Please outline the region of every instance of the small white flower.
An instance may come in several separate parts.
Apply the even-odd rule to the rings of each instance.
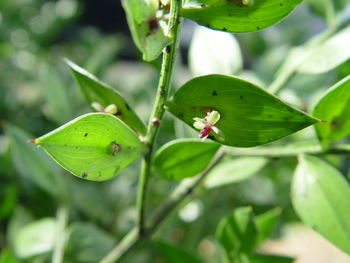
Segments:
[[[219,112],[214,110],[215,111],[208,112],[204,119],[196,117],[192,119],[195,121],[193,125],[196,129],[200,130],[199,135],[199,137],[203,140],[205,140],[207,138],[211,131],[219,135],[220,131],[219,130],[215,125],[220,119],[220,115]]]

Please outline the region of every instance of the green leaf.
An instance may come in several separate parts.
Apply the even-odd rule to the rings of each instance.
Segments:
[[[280,256],[273,255],[269,255],[257,254],[256,255],[250,256],[249,259],[249,263],[290,263],[294,262],[294,259],[292,258]]]
[[[69,228],[70,232],[69,239],[67,243],[67,253],[66,257],[70,258],[74,262],[78,263],[80,262],[89,263],[89,262],[93,263],[98,262],[114,247],[115,241],[109,234],[104,232],[97,227],[89,223],[75,223]]]
[[[94,102],[99,103],[102,107],[106,107],[111,104],[115,104],[118,109],[116,116],[137,132],[144,135],[146,133],[146,129],[144,124],[139,118],[134,111],[130,108],[128,104],[120,94],[115,90],[110,87],[106,84],[100,81],[94,76],[82,68],[67,59],[66,62],[70,68],[86,99],[90,104]]]
[[[54,245],[56,232],[56,228],[57,228],[55,219],[51,218],[45,218],[33,222],[28,224],[24,226],[19,230],[17,235],[14,241],[14,247],[17,257],[23,259],[38,255],[52,251]]]
[[[53,131],[35,140],[34,143],[38,145],[42,148],[57,162],[64,168],[73,174],[84,179],[96,181],[100,181],[110,179],[117,173],[141,156],[145,150],[145,146],[140,141],[134,132],[120,120],[111,114],[99,113],[90,113],[81,116],[73,120]]]
[[[208,188],[213,188],[240,182],[254,175],[266,165],[268,161],[268,159],[261,157],[243,157],[224,161],[215,166],[209,173],[205,182],[205,186]]]
[[[204,26],[218,30],[234,32],[246,32],[259,30],[270,26],[280,21],[292,11],[301,1],[301,0],[249,0],[235,0],[231,1],[223,0],[187,0],[183,6],[181,11],[181,15],[187,18],[191,19]]]
[[[52,66],[51,67],[49,61],[41,66],[40,71],[39,71],[42,84],[43,92],[45,94],[47,106],[45,113],[49,118],[61,124],[71,119],[73,115],[74,110],[71,103],[69,99],[69,95],[68,91],[69,87],[67,87],[64,81],[60,77],[58,73],[57,74],[58,69]]]
[[[324,73],[333,69],[350,58],[350,49],[348,44],[350,41],[350,25],[344,29],[338,32],[329,38],[319,43],[316,42],[316,45],[305,46],[299,55],[303,57],[302,62],[298,67],[298,71],[303,73],[316,74]]]
[[[233,215],[222,219],[217,227],[216,236],[220,242],[223,246],[226,252],[229,259],[233,260],[238,257],[239,254],[251,253],[255,245],[254,241],[256,237],[257,233],[256,226],[254,222],[254,215],[251,207],[242,207],[235,209]]]
[[[157,151],[154,160],[154,165],[158,173],[163,177],[170,180],[180,180],[184,178],[193,176],[204,170],[206,168],[220,146],[221,145],[211,142],[204,142],[194,139],[181,139],[172,141],[166,144]]]
[[[276,225],[281,213],[281,209],[280,208],[277,208],[270,210],[255,217],[255,221],[258,231],[258,233],[256,241],[256,245],[260,245],[264,240],[266,240],[273,231]]]
[[[342,175],[334,168],[323,161],[315,157],[306,155],[301,155],[292,183],[292,201],[294,208],[304,223],[311,227],[343,251],[350,254],[350,188],[348,183]]]
[[[195,78],[183,85],[175,94],[171,101],[167,102],[168,109],[171,113],[191,126],[195,123],[192,118],[197,117],[201,118],[205,117],[207,112],[214,110],[218,111],[221,117],[216,126],[222,133],[218,135],[211,132],[211,137],[222,144],[239,147],[251,147],[264,144],[278,139],[293,133],[308,126],[318,122],[318,120],[288,105],[259,87],[242,79],[234,77],[222,75],[208,75]]]
[[[156,13],[158,9],[159,4],[159,0],[122,0],[122,4],[124,9],[126,13],[127,21],[134,41],[136,45],[143,55],[143,59],[147,61],[152,61],[159,57],[164,47],[165,47],[173,41],[167,34],[167,26],[165,20],[156,17]]]
[[[16,169],[21,176],[27,180],[29,180],[48,193],[57,198],[65,198],[66,192],[66,188],[61,173],[62,172],[48,156],[28,143],[29,139],[33,138],[33,136],[19,128],[7,122],[4,126],[6,135],[10,138],[12,160]]]
[[[177,263],[179,262],[184,263],[199,263],[203,262],[200,259],[186,251],[180,248],[166,243],[161,241],[156,241],[155,243],[156,245],[159,249],[166,263]]]
[[[2,251],[0,255],[0,263],[20,263],[20,260],[19,262],[13,254],[12,254],[10,250],[5,248],[6,249],[2,249]]]
[[[341,138],[350,134],[350,75],[345,78],[337,83],[326,92],[320,99],[315,106],[313,111],[313,115],[323,120],[327,120],[327,123],[321,123],[316,125],[315,128],[318,136],[323,146],[326,147],[329,141]]]
[[[239,45],[236,39],[232,34],[208,29],[204,27],[197,26],[190,46],[189,55],[189,66],[193,75],[196,76],[218,73],[230,75],[239,72],[242,68],[243,61]]]

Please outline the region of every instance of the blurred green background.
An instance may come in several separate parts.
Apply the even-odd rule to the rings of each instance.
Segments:
[[[72,119],[91,110],[79,90],[62,58],[68,58],[86,69],[121,92],[145,122],[150,112],[157,84],[160,60],[150,63],[142,62],[140,54],[132,42],[119,0],[82,1],[68,0],[51,1],[41,0],[0,0],[0,222],[0,262],[50,262],[53,242],[55,218],[59,217],[62,207],[69,207],[69,235],[63,262],[98,262],[134,224],[136,211],[134,206],[139,162],[133,164],[114,179],[103,183],[88,182],[74,177],[62,169],[42,152],[26,141],[44,134]],[[216,226],[222,216],[229,214],[237,206],[252,205],[257,214],[277,206],[283,209],[279,225],[274,234],[275,239],[282,236],[285,225],[298,220],[291,207],[289,196],[290,180],[296,164],[295,158],[272,159],[253,176],[243,182],[209,190],[202,189],[194,199],[178,212],[172,214],[156,237],[194,253],[208,262],[219,262],[217,243],[213,237]],[[236,52],[237,60],[243,60],[237,67],[235,74],[251,80],[265,87],[273,80],[289,49],[294,46],[300,45],[332,25],[334,14],[342,19],[344,27],[349,23],[350,5],[347,1],[325,1],[307,0],[279,24],[264,31],[235,35],[239,45]],[[349,74],[350,63],[349,60],[336,69],[324,74],[313,75],[297,74],[280,95],[286,101],[307,110],[316,97],[338,80]],[[181,53],[176,62],[173,90],[177,88],[193,75],[188,66],[191,39],[196,26],[193,22],[185,21],[182,32]],[[195,132],[167,114],[166,119],[162,125],[157,147],[172,139],[197,136]],[[123,262],[169,262],[158,253],[159,246],[151,242],[146,242],[128,256]],[[166,181],[154,175],[151,180],[151,189],[149,197],[150,211],[160,204],[178,183]],[[281,144],[314,138],[312,127],[276,143]],[[342,159],[329,159],[339,165],[346,175],[349,170],[349,162]],[[329,2],[333,5],[333,12],[329,11]]]

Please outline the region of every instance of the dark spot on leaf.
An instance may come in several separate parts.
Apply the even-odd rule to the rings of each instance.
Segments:
[[[184,113],[179,113],[178,116],[179,118],[183,118],[184,117]]]
[[[126,102],[125,106],[128,111],[130,110],[130,107]]]
[[[89,176],[88,175],[87,173],[83,173],[81,176],[81,178],[85,178]]]
[[[223,26],[222,31],[227,31],[227,29],[228,28],[224,27]]]
[[[240,99],[244,99],[244,96],[242,95],[240,95]]]
[[[84,137],[87,137],[88,135],[88,133],[86,133],[85,132]]]
[[[166,47],[166,52],[169,53],[170,53],[171,49],[171,46],[169,45],[167,46]]]
[[[281,6],[283,6],[283,3],[278,4]]]
[[[258,26],[255,28],[258,30],[260,30],[260,27]]]
[[[331,123],[332,130],[333,129],[335,129],[339,127],[339,123],[338,120],[334,119]]]
[[[213,96],[217,96],[218,95],[216,91],[214,90],[211,95]]]

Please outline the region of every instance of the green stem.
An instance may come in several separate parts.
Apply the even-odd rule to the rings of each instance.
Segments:
[[[52,263],[62,263],[63,261],[64,254],[64,250],[66,239],[66,232],[65,230],[67,225],[68,219],[69,209],[67,205],[62,205],[58,208],[57,213],[57,224],[56,235],[53,253],[52,256]]]
[[[302,46],[303,52],[296,55],[300,56],[304,56],[299,58],[294,58],[293,61],[290,61],[290,55],[287,56],[285,61],[277,72],[277,76],[267,89],[270,93],[275,94],[279,93],[282,88],[286,86],[286,84],[294,77],[297,72],[299,65],[306,61],[308,57],[312,52],[315,48],[318,45],[324,41],[335,32],[339,28],[340,24],[334,24],[326,30],[323,33],[312,39],[307,43]],[[308,51],[309,49],[309,53],[307,53]]]
[[[235,149],[227,149],[226,153],[232,156],[266,157],[269,158],[277,158],[294,157],[300,154],[313,154],[317,155],[324,154],[335,154],[340,155],[345,154],[350,154],[350,144],[340,144],[331,146],[329,149],[325,150],[318,144],[320,143],[315,143],[311,142],[306,144],[290,147],[264,147],[253,149],[241,149],[237,148]]]
[[[154,214],[151,218],[148,223],[149,227],[145,229],[143,235],[140,235],[139,231],[137,226],[132,229],[113,249],[110,253],[105,256],[99,263],[113,263],[119,260],[129,252],[144,239],[150,237],[155,233],[162,223],[170,214],[173,211],[187,198],[194,193],[195,190],[201,183],[206,177],[213,167],[221,160],[224,155],[224,151],[219,150],[207,167],[204,171],[195,177],[182,181],[176,188],[170,196],[159,208]]]
[[[173,40],[172,44],[168,45],[163,51],[163,57],[157,93],[151,115],[148,123],[147,132],[143,142],[148,146],[148,150],[143,159],[140,170],[139,183],[137,195],[137,208],[138,214],[137,223],[140,235],[143,235],[144,231],[146,208],[146,197],[151,168],[152,152],[155,139],[158,133],[160,123],[164,113],[164,104],[167,99],[169,91],[175,58],[176,51],[179,39],[180,18],[179,13],[182,0],[171,0],[169,30],[171,36]]]

